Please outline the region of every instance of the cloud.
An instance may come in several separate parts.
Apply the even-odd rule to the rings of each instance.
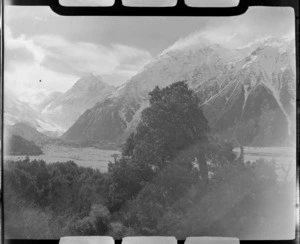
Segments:
[[[112,46],[114,51],[113,51],[118,58],[119,62],[118,68],[126,72],[126,70],[129,72],[136,72],[138,71],[149,62],[153,58],[151,54],[147,51],[123,45],[117,44]]]
[[[228,48],[232,48],[235,47],[240,44],[237,37],[238,37],[237,33],[233,32],[228,32],[228,33],[221,31],[212,30],[208,31],[196,32],[186,37],[182,38],[177,41],[172,45],[162,52],[165,53],[171,50],[190,48],[201,45],[201,46],[205,46],[213,44],[218,44],[224,46]]]
[[[108,46],[87,42],[73,41],[54,35],[37,35],[29,38],[25,34],[15,38],[10,31],[10,27],[6,26],[5,31],[5,85],[6,89],[13,90],[15,94],[25,101],[32,103],[38,103],[42,97],[41,94],[47,94],[53,91],[59,91],[64,92],[72,85],[83,75],[87,73],[95,73],[107,78],[110,83],[117,85],[126,81],[138,71],[153,58],[149,52],[141,49],[120,44],[112,44]]]
[[[68,17],[56,15],[50,8],[42,7],[27,8],[22,6],[10,6],[5,9],[5,21],[8,26],[5,30],[5,84],[9,84],[13,90],[20,90],[19,94],[31,87],[38,89],[66,91],[83,73],[92,72],[101,75],[106,81],[116,85],[125,82],[141,69],[145,64],[152,60],[152,56],[159,55],[166,47],[173,45],[169,48],[182,48],[192,45],[198,45],[202,41],[218,43],[224,46],[236,48],[245,45],[265,36],[281,37],[286,36],[294,37],[295,28],[294,21],[295,14],[292,8],[251,7],[245,14],[239,16],[225,17],[127,17],[80,17],[76,16]],[[44,82],[37,82],[40,78]]]
[[[108,49],[102,46],[89,43],[81,42],[72,42],[57,36],[38,36],[34,37],[34,41],[45,50],[46,57],[43,61],[43,65],[49,68],[54,70],[58,70],[64,73],[72,73],[78,75],[82,73],[90,72],[99,73],[109,73],[113,71],[116,67],[118,63],[117,57]]]
[[[291,39],[295,38],[294,31],[294,16],[293,9],[289,8],[278,8],[256,7],[251,7],[246,13],[240,16],[226,17],[218,17],[217,21],[211,21],[210,25],[185,37],[178,40],[163,52],[173,49],[180,49],[193,46],[194,45],[206,45],[210,43],[214,43],[219,44],[228,48],[236,48],[247,45],[252,42],[256,42],[262,39],[266,39],[271,36],[276,38],[280,38],[285,35]],[[212,17],[208,18],[212,20]]]
[[[34,104],[41,102],[46,95],[53,91],[59,90],[60,91],[64,91],[70,87],[78,77],[71,75],[67,75],[55,72],[45,68],[38,63],[29,64],[20,62],[15,62],[14,65],[15,69],[7,71],[5,68],[4,75],[4,91],[8,90],[15,94],[20,100],[25,101],[29,103]],[[40,96],[44,93],[44,97]]]
[[[5,48],[8,50],[23,50],[24,52],[31,53],[33,57],[32,58],[37,61],[41,61],[43,58],[43,54],[41,48],[35,45],[33,41],[31,40],[26,39],[25,35],[22,35],[17,38],[13,38],[12,34],[9,27],[6,24],[5,29]]]
[[[4,93],[8,92],[12,93],[21,100],[34,104],[39,102],[48,94],[52,91],[57,90],[65,91],[77,78],[76,76],[69,74],[62,74],[58,72],[50,70],[44,67],[42,63],[46,56],[45,50],[31,39],[28,39],[24,34],[18,37],[14,37],[11,32],[9,26],[5,25],[4,54]]]
[[[152,59],[152,55],[147,51],[140,49],[119,44],[113,44],[109,46],[106,46],[98,44],[85,42],[72,42],[57,36],[34,36],[34,42],[43,47],[46,53],[46,57],[43,62],[43,65],[54,70],[58,70],[65,73],[71,73],[79,75],[90,72],[102,75],[109,75],[119,71],[117,69],[126,69],[131,72],[136,72]],[[129,76],[124,78],[130,78]]]

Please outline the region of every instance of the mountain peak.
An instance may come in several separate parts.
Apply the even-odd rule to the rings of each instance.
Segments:
[[[105,82],[100,75],[96,75],[92,73],[88,73],[90,74],[85,75],[75,82],[75,83],[69,91],[72,90],[79,90],[83,89],[84,90],[91,86],[95,85],[99,86],[111,86]]]
[[[81,77],[81,79],[91,78],[95,78],[98,76],[92,72],[86,72],[88,73],[84,73]]]
[[[94,106],[98,102],[103,100],[113,92],[115,88],[112,86],[104,82],[100,76],[93,73],[87,73],[76,81],[72,87],[63,94],[56,99],[43,110],[44,115],[52,121],[59,125],[65,129],[72,125],[84,111]]]

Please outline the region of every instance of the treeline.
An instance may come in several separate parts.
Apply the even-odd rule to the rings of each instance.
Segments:
[[[259,161],[245,164],[242,153],[237,159],[231,144],[211,135],[208,124],[199,106],[198,98],[185,82],[177,82],[163,89],[157,87],[149,93],[150,106],[143,111],[141,121],[135,133],[130,135],[123,147],[121,158],[109,164],[108,173],[101,173],[97,170],[80,167],[73,162],[48,164],[42,161],[31,161],[27,160],[6,162],[4,170],[5,222],[5,233],[15,238],[57,238],[63,235],[110,235],[118,239],[127,235],[174,235],[181,240],[188,236],[199,235],[236,236],[240,238],[264,238],[272,236],[293,225],[294,207],[294,198],[292,188],[293,181],[281,183],[277,181],[274,162]]]
[[[31,161],[27,157],[26,159],[17,161],[9,161],[5,162],[4,173],[4,194],[5,216],[5,229],[8,236],[12,236],[16,238],[51,238],[70,233],[76,228],[76,221],[88,216],[92,209],[98,208],[100,209],[104,206],[108,188],[107,183],[106,175],[101,173],[97,170],[89,168],[80,167],[73,162],[47,164],[42,160],[35,160]]]

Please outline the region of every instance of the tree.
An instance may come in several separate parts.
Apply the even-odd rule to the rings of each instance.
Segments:
[[[49,164],[42,160],[30,160],[27,156],[24,160],[12,161],[9,160],[5,162],[4,175],[4,179],[5,190],[4,194],[5,206],[6,230],[13,238],[56,238],[62,235],[69,235],[74,230],[81,234],[95,233],[100,235],[109,231],[109,213],[104,205],[107,201],[108,189],[108,185],[107,174],[102,173],[98,170],[79,166],[71,161],[63,163],[58,162]],[[41,233],[44,227],[45,233]]]
[[[200,179],[194,168],[193,162],[199,165],[200,170],[198,171],[203,181],[208,180],[208,170],[204,150],[209,143],[209,134],[210,130],[206,119],[199,105],[199,99],[193,90],[189,89],[186,82],[180,81],[162,89],[156,87],[149,94],[150,106],[142,111],[141,121],[137,127],[136,133],[131,134],[126,141],[123,147],[121,158],[114,164],[110,164],[109,169],[112,182],[110,190],[110,210],[118,210],[124,202],[131,199],[149,182],[166,168],[180,168],[176,174],[180,175],[184,171],[189,179],[185,182],[189,184]],[[175,185],[172,189],[174,193],[177,189]],[[171,180],[172,176],[168,179]]]
[[[72,233],[76,235],[103,235],[107,234],[110,229],[110,224],[109,220],[110,216],[110,213],[106,207],[100,204],[97,204],[92,206],[89,215],[71,224],[70,228]]]
[[[138,193],[143,186],[144,182],[149,178],[152,173],[151,169],[144,169],[140,166],[143,166],[128,158],[123,157],[119,160],[117,160],[115,164],[109,163],[108,167],[108,171],[110,175],[110,182],[109,191],[108,206],[110,211],[115,212],[125,203],[123,202],[129,200]]]
[[[267,239],[274,236],[279,239],[283,239],[283,236],[287,236],[289,232],[287,226],[293,226],[293,218],[294,202],[293,191],[291,185],[295,185],[295,181],[285,182],[278,182],[278,177],[276,174],[275,162],[260,159],[250,164],[228,164],[213,175],[209,188],[202,192],[201,198],[196,196],[192,191],[188,191],[169,208],[157,222],[154,235],[173,235],[182,240],[188,236],[235,236],[242,239],[252,238],[253,239]]]
[[[197,144],[205,144],[207,141],[207,136],[209,132],[208,122],[204,116],[202,111],[199,106],[199,100],[193,90],[189,89],[186,82],[177,82],[161,90],[158,86],[149,94],[150,98],[150,107],[146,108],[142,113],[142,117],[135,136],[135,145],[133,153],[133,158],[138,158],[140,162],[148,165],[156,170],[162,169],[167,164],[171,162],[183,151],[187,150]]]
[[[123,146],[122,151],[122,155],[125,156],[132,156],[133,152],[135,146],[134,133],[131,133],[129,137],[126,140],[125,144]]]

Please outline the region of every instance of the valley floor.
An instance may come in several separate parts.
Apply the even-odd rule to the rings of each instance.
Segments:
[[[275,163],[276,169],[278,176],[279,181],[285,180],[285,177],[289,178],[296,175],[296,147],[244,147],[244,158],[246,163],[248,161],[253,162],[262,158],[265,160],[272,161],[272,159]],[[234,152],[238,155],[240,154],[240,148],[234,148]]]
[[[43,155],[35,156],[29,156],[30,160],[37,159],[42,159],[48,163],[57,162],[62,162],[73,161],[80,166],[93,168],[98,169],[102,172],[106,172],[109,161],[114,162],[113,154],[120,154],[120,151],[110,150],[106,150],[88,147],[86,148],[82,148],[62,146],[52,145],[47,145],[42,148],[42,150],[44,153]],[[21,159],[25,158],[25,154],[24,156],[6,156],[3,158],[14,160]]]
[[[42,148],[44,155],[34,156],[30,156],[29,159],[42,159],[48,163],[55,162],[60,162],[73,161],[77,164],[84,167],[90,167],[98,169],[102,172],[106,172],[109,161],[114,162],[114,155],[119,154],[120,156],[120,152],[115,150],[109,150],[93,148],[89,147],[85,148],[70,147],[64,146],[51,145],[47,145]],[[286,175],[285,171],[289,171],[289,176],[295,175],[296,163],[296,152],[295,148],[289,147],[244,147],[244,157],[245,161],[253,162],[261,158],[268,160],[275,160],[278,174],[281,180]],[[24,158],[25,156],[5,156],[5,159],[11,159],[15,160]],[[235,147],[234,151],[238,156],[240,153],[240,149]]]

